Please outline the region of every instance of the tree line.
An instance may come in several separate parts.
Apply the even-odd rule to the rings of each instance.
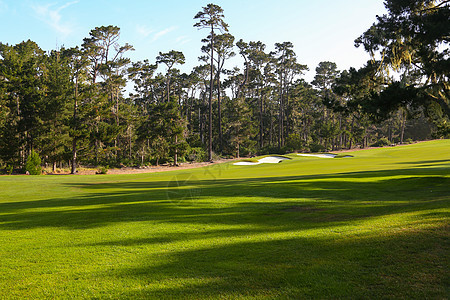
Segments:
[[[291,42],[276,43],[273,51],[267,51],[264,42],[238,40],[229,33],[222,8],[210,3],[194,16],[194,26],[205,30],[206,36],[202,41],[200,63],[188,75],[176,68],[185,63],[184,53],[174,50],[160,54],[152,60],[133,62],[126,56],[134,47],[120,41],[120,29],[116,26],[101,26],[91,30],[80,46],[44,52],[35,42],[30,40],[14,45],[0,43],[0,164],[8,169],[22,169],[31,151],[38,152],[43,163],[52,167],[69,166],[74,174],[79,165],[137,166],[185,161],[211,161],[220,156],[237,157],[248,155],[297,151],[327,151],[405,142],[411,140],[448,137],[450,131],[449,86],[448,81],[449,1],[410,1],[388,0],[385,4],[389,14],[377,17],[377,21],[355,41],[355,45],[363,47],[372,56],[364,67],[339,71],[334,62],[324,61],[315,68],[316,74],[312,82],[307,82],[301,77],[309,67],[300,63]],[[237,54],[242,58],[243,64],[229,69],[224,68],[226,61]],[[134,86],[133,92],[126,96],[123,89],[130,80]],[[164,72],[158,72],[158,66],[163,66]]]

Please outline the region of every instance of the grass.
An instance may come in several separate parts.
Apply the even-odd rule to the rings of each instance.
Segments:
[[[279,164],[263,164],[254,166],[212,165],[206,168],[147,174],[90,176],[1,176],[0,182],[0,299],[66,298],[149,298],[162,299],[185,298],[255,299],[292,298],[432,298],[443,299],[449,296],[449,259],[450,141],[443,140],[398,147],[351,152],[352,158],[342,159],[303,158],[295,155]]]

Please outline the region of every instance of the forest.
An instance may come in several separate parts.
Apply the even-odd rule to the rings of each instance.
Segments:
[[[46,52],[31,40],[14,45],[0,42],[0,169],[8,173],[23,171],[29,155],[37,152],[42,165],[55,169],[65,167],[76,173],[79,166],[107,166],[112,167],[169,164],[191,161],[209,161],[226,158],[298,151],[307,152],[323,152],[361,147],[390,145],[450,136],[449,53],[449,1],[409,1],[387,0],[385,4],[387,12],[355,40],[355,46],[363,48],[371,59],[362,67],[339,71],[335,62],[323,61],[317,66],[305,66],[296,54],[292,42],[276,42],[274,51],[268,52],[263,41],[245,41],[229,32],[223,8],[214,4],[205,5],[193,18],[193,30],[201,29],[206,37],[199,42],[203,55],[188,75],[176,68],[185,63],[185,55],[176,49],[141,61],[132,62],[127,55],[134,47],[120,39],[120,28],[113,25],[96,27],[90,31],[78,47],[57,49]],[[225,62],[235,55],[241,57],[242,65],[224,69]],[[315,68],[315,79],[308,83],[301,77],[308,68]],[[126,86],[134,86],[131,93],[126,92]]]

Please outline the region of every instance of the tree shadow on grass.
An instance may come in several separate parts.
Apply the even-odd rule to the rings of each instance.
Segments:
[[[445,165],[449,165],[450,163],[450,159],[445,159],[441,160],[424,160],[420,161],[414,160],[416,161],[399,162],[396,164],[400,164],[417,165],[421,165],[432,166],[438,164]]]
[[[276,225],[281,225],[279,215],[286,216],[282,220],[289,225],[294,220],[302,220],[304,224],[345,221],[387,214],[433,208],[446,207],[450,194],[450,179],[443,168],[414,168],[395,170],[344,173],[342,174],[228,179],[171,181],[98,183],[70,183],[68,187],[77,187],[90,192],[82,197],[4,203],[0,203],[0,229],[19,229],[40,227],[91,228],[120,222],[149,221],[194,224],[264,224],[272,222]]]
[[[389,236],[344,238],[337,236],[329,238],[314,237],[232,243],[200,249],[188,249],[169,255],[165,259],[168,263],[155,265],[155,261],[151,257],[141,262],[139,267],[112,270],[107,276],[132,277],[142,288],[125,294],[125,298],[236,298],[240,297],[297,299],[302,298],[434,298],[445,297],[446,289],[445,281],[446,271],[446,262],[441,259],[447,257],[448,245],[444,236],[439,237],[434,231],[444,232],[446,228],[438,227],[427,231],[401,232]]]
[[[448,230],[438,221],[449,216],[441,208],[448,208],[450,180],[444,168],[413,168],[407,169],[322,175],[231,179],[143,181],[108,183],[69,183],[68,188],[77,187],[89,193],[79,197],[8,203],[0,203],[0,229],[16,230],[51,227],[67,229],[95,228],[117,223],[146,222],[150,231],[140,237],[123,238],[114,236],[105,241],[75,243],[70,245],[94,254],[100,246],[103,252],[116,248],[133,249],[137,246],[159,247],[171,249],[154,257],[144,252],[133,266],[114,266],[95,275],[98,282],[111,280],[120,284],[125,277],[130,285],[122,292],[103,291],[111,298],[233,298],[241,297],[268,298],[445,298],[445,273],[448,266]],[[339,229],[348,226],[358,226],[359,222],[394,214],[415,213],[412,219],[404,223],[405,228],[396,228],[380,235],[368,233],[362,234],[345,232],[341,236]],[[152,232],[152,224],[175,224],[176,232]],[[301,235],[306,230],[322,231],[321,235]],[[123,264],[128,252],[124,251],[118,261]],[[417,229],[413,225],[419,223],[426,229]],[[186,243],[186,247],[176,247],[176,243]],[[183,231],[183,226],[191,228]]]

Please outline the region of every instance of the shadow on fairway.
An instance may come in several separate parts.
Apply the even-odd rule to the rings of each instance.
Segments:
[[[147,287],[119,296],[127,298],[148,298],[161,299],[172,298],[195,299],[210,298],[227,299],[244,298],[293,299],[310,298],[329,299],[344,298],[348,299],[377,298],[409,298],[413,299],[446,297],[446,286],[443,280],[446,276],[446,263],[442,260],[448,249],[444,233],[446,229],[442,227],[429,231],[404,232],[397,235],[366,238],[343,239],[338,237],[326,239],[316,238],[297,238],[258,242],[242,242],[219,246],[213,246],[203,249],[186,250],[170,255],[170,263],[155,266],[143,260],[138,268],[111,270],[110,276],[134,278]]]
[[[97,183],[73,183],[69,186],[91,191],[83,197],[3,203],[0,204],[0,228],[17,229],[40,227],[88,228],[107,225],[113,223],[139,221],[157,221],[178,223],[256,224],[269,224],[273,221],[279,226],[292,227],[292,219],[301,220],[301,226],[326,226],[327,222],[335,223],[381,215],[432,208],[445,207],[449,194],[450,178],[445,177],[446,168],[419,168],[382,171],[358,172],[327,175],[275,177],[232,179],[173,181]],[[228,201],[224,204],[216,203],[218,198],[239,198],[239,202]],[[280,223],[280,214],[287,224]]]
[[[94,253],[101,247],[102,251],[124,249],[118,261],[127,260],[127,249],[138,246],[165,245],[171,251],[149,255],[144,250],[135,266],[110,266],[91,276],[94,281],[103,282],[112,278],[120,283],[125,278],[134,285],[117,294],[106,287],[101,295],[106,298],[191,298],[332,298],[445,298],[446,287],[444,281],[448,259],[448,229],[438,220],[449,217],[439,209],[448,208],[450,178],[446,177],[448,168],[418,168],[308,176],[294,176],[236,179],[215,178],[207,180],[180,177],[180,180],[101,183],[70,183],[68,187],[77,187],[89,193],[81,197],[7,203],[0,203],[0,229],[15,230],[51,227],[67,229],[88,229],[120,223],[149,221],[149,236],[141,238],[119,238],[97,242],[62,245]],[[405,228],[396,228],[381,235],[374,233],[358,233],[358,223],[380,217],[381,222],[391,214],[419,212],[405,222]],[[152,232],[152,223],[181,225],[176,232]],[[319,236],[299,237],[294,235],[307,230],[327,231]],[[338,229],[354,225],[355,231],[347,230],[341,235]],[[187,246],[178,248],[173,245],[184,242]],[[423,225],[421,229],[413,228],[416,223]],[[183,226],[197,229],[183,231]]]

